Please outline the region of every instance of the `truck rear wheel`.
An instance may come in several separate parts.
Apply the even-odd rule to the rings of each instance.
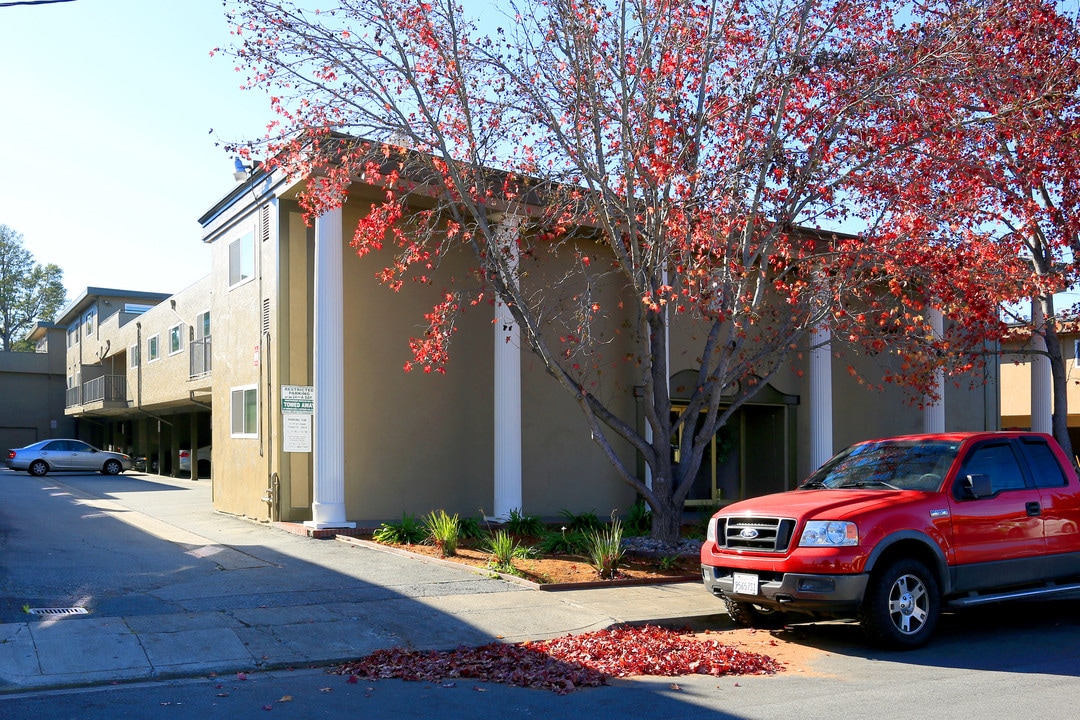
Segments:
[[[896,649],[912,649],[925,644],[934,631],[940,611],[940,598],[936,578],[922,562],[904,557],[872,573],[860,615],[861,626],[868,636],[880,645]]]
[[[725,597],[724,601],[727,612],[735,624],[740,627],[760,629],[772,629],[782,627],[784,623],[783,613],[750,603],[735,601]]]

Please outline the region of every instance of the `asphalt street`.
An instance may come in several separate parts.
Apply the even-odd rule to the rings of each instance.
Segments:
[[[1075,598],[985,607],[944,615],[936,637],[925,649],[888,654],[867,646],[855,625],[842,623],[800,624],[761,638],[800,651],[801,660],[772,677],[635,678],[565,695],[462,680],[434,683],[391,680],[355,682],[326,672],[327,664],[358,657],[380,647],[436,649],[548,637],[602,628],[620,622],[652,622],[723,631],[731,626],[699,584],[542,593],[459,569],[433,565],[339,542],[312,540],[211,511],[208,483],[134,475],[33,477],[4,470],[0,477],[6,500],[0,511],[0,718],[40,718],[169,718],[198,720],[279,717],[305,718],[391,715],[398,717],[579,717],[600,713],[614,717],[831,718],[1073,717],[1080,692],[1080,606]],[[23,607],[86,607],[86,616],[29,617]]]

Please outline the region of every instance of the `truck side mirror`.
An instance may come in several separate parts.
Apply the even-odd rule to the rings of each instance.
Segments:
[[[976,499],[992,495],[991,480],[989,475],[983,474],[969,474],[963,479],[961,487],[963,496],[970,499]]]

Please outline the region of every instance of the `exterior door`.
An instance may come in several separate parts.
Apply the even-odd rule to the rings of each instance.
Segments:
[[[990,572],[993,576],[991,586],[1025,582],[1041,575],[1045,543],[1040,490],[1028,483],[1011,440],[995,440],[977,444],[968,450],[953,484],[951,515],[953,525],[957,586],[988,585],[982,575]],[[961,487],[965,477],[974,474],[989,475],[993,494],[988,497],[966,498]]]

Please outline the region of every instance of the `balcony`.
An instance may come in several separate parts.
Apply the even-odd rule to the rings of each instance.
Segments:
[[[120,375],[105,375],[88,381],[77,387],[66,389],[65,406],[67,411],[72,411],[76,414],[88,411],[107,409],[127,408],[127,402],[126,376]]]
[[[189,378],[193,379],[205,376],[211,374],[212,364],[212,347],[211,336],[192,341],[189,346],[190,369]]]
[[[127,398],[126,383],[126,376],[120,375],[106,375],[84,383],[83,390],[82,405],[97,402],[121,402],[126,403]]]

